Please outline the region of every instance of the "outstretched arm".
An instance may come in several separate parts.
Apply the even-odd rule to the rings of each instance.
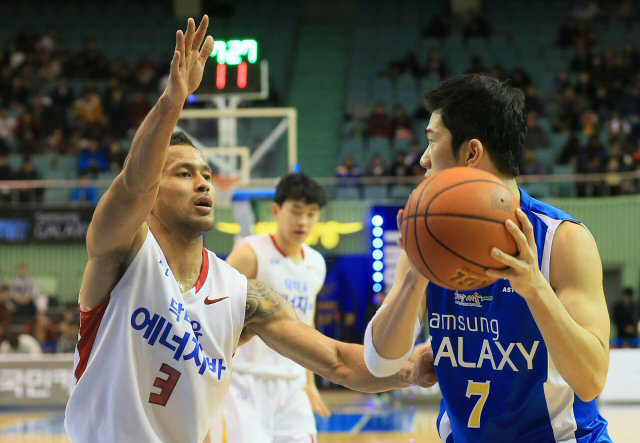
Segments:
[[[300,321],[289,303],[279,294],[267,286],[255,280],[249,280],[246,306],[245,325],[241,338],[241,342],[249,339],[256,334],[270,347],[286,357],[332,381],[352,389],[364,392],[376,392],[405,387],[411,384],[421,384],[422,380],[417,370],[418,364],[406,363],[397,374],[382,378],[376,378],[367,370],[364,360],[364,351],[361,345],[343,343],[329,338]]]
[[[426,308],[426,291],[428,280],[412,267],[406,252],[402,251],[397,264],[395,280],[392,288],[386,297],[381,307],[370,322],[365,333],[365,344],[367,364],[370,371],[377,376],[384,376],[394,372],[408,359],[416,337],[416,324],[424,319]],[[400,226],[403,210],[398,212],[398,225]],[[398,242],[403,246],[402,238]]]
[[[171,64],[169,80],[166,88],[156,104],[148,114],[135,134],[130,151],[122,171],[112,184],[97,206],[87,237],[87,243],[90,255],[103,255],[115,250],[129,247],[134,236],[146,219],[154,204],[167,154],[170,139],[187,96],[199,85],[204,65],[212,48],[213,40],[209,36],[201,50],[197,50],[202,42],[208,25],[208,19],[205,15],[197,32],[193,19],[189,19],[186,34],[179,30],[176,34],[176,46]]]
[[[202,76],[204,65],[213,47],[213,37],[207,37],[200,50],[208,25],[208,19],[205,15],[196,31],[194,19],[189,19],[186,34],[181,31],[176,32],[176,46],[170,68],[169,80],[166,88],[156,104],[146,117],[136,132],[130,151],[122,171],[115,179],[97,206],[87,233],[87,247],[89,256],[80,298],[81,309],[86,310],[94,308],[110,290],[118,273],[139,248],[146,234],[146,219],[154,205],[169,147],[169,142],[187,96],[199,86]]]
[[[385,299],[382,306],[372,320],[372,329],[373,343],[380,356],[389,359],[396,359],[403,356],[412,349],[415,339],[414,334],[416,319],[421,322],[424,317],[426,309],[426,289],[428,281],[414,269],[410,265],[408,255],[403,251],[400,256],[396,270],[396,278],[392,287]]]

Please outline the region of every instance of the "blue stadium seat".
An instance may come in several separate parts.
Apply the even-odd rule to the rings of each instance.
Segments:
[[[369,139],[367,153],[366,152],[367,160],[366,164],[369,164],[373,156],[377,154],[381,156],[385,164],[388,165],[391,159],[391,146],[389,140],[386,138],[373,138]]]
[[[364,165],[365,161],[365,148],[363,139],[357,139],[351,138],[344,140],[342,148],[342,154],[343,158],[349,155],[353,155],[356,164],[360,165]]]
[[[396,151],[401,151],[406,152],[408,149],[410,144],[410,140],[406,139],[394,139],[393,142],[393,150]]]
[[[44,202],[48,204],[61,204],[68,203],[70,199],[70,189],[56,188],[46,188],[44,194]]]
[[[562,148],[566,143],[568,138],[568,134],[564,133],[551,132],[550,137],[550,142],[551,142],[550,146],[552,150],[557,151],[561,150]]]
[[[530,183],[522,185],[526,192],[535,198],[542,199],[551,196],[551,185],[548,183]]]
[[[575,183],[567,182],[558,183],[554,184],[553,183],[554,195],[560,197],[573,197],[575,194]],[[575,173],[575,169],[573,165],[554,165],[553,171],[555,175],[571,174]]]
[[[396,185],[391,188],[390,197],[394,199],[399,199],[404,200],[408,199],[408,198],[411,193],[413,189],[411,186],[403,185]]]
[[[360,193],[358,188],[353,186],[346,186],[344,187],[338,187],[337,189],[336,196],[337,200],[360,200]]]
[[[8,155],[8,164],[11,169],[13,172],[17,172],[21,170],[22,168],[23,161],[23,157],[21,154],[17,154],[13,153]]]
[[[369,186],[364,186],[364,198],[371,200],[382,200],[387,198],[387,190],[386,186],[380,186],[373,185]]]

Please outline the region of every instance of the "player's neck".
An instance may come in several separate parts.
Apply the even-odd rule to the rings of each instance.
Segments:
[[[509,178],[505,177],[499,177],[515,196],[519,204],[521,199],[521,198],[519,189],[515,178],[513,177]]]
[[[294,242],[287,241],[283,235],[277,232],[272,237],[276,245],[276,246],[283,255],[291,259],[292,261],[297,262],[303,259],[302,252],[302,245],[298,243]]]
[[[488,157],[483,157],[479,166],[477,166],[478,168],[489,172],[499,178],[509,189],[515,196],[519,204],[521,198],[519,189],[515,177],[503,174],[495,168],[493,164]]]
[[[203,240],[201,234],[193,235],[188,235],[177,230],[170,230],[163,224],[151,218],[149,225],[164,254],[170,268],[183,292],[193,287],[199,276],[202,264],[202,256]]]

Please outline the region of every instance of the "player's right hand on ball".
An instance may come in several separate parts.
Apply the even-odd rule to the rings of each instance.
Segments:
[[[173,58],[171,62],[169,80],[164,94],[173,102],[182,105],[189,95],[197,89],[201,82],[205,64],[213,49],[213,37],[209,36],[205,37],[209,21],[208,16],[204,16],[196,31],[195,21],[189,17],[186,33],[181,30],[176,31],[176,45]]]

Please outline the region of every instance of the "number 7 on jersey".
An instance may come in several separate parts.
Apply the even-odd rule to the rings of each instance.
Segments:
[[[468,380],[468,384],[466,393],[466,397],[469,398],[473,395],[478,395],[479,399],[472,410],[468,420],[468,428],[479,428],[482,411],[488,397],[490,388],[490,381],[482,382],[476,382],[472,380]]]

